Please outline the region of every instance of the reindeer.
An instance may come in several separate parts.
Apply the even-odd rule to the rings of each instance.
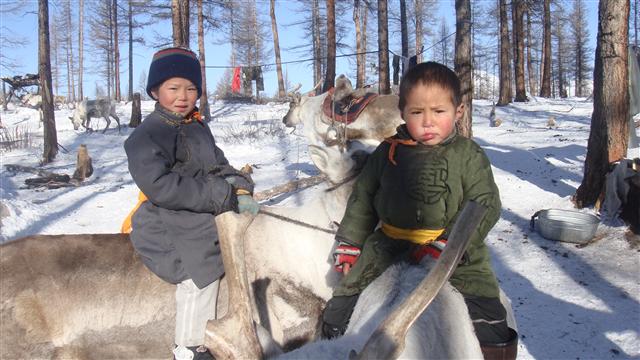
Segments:
[[[106,125],[102,132],[105,133],[111,122],[110,117],[113,117],[117,124],[118,132],[120,132],[120,121],[115,111],[115,102],[114,102],[107,98],[99,98],[95,100],[84,100],[78,103],[74,111],[73,116],[69,117],[73,125],[74,130],[78,130],[82,125],[88,132],[92,130],[90,124],[92,116],[97,118],[101,117],[105,119]]]
[[[171,350],[174,315],[174,287],[159,279],[145,268],[124,234],[98,235],[33,236],[5,244],[0,249],[0,333],[0,358],[163,358]],[[310,145],[310,155],[315,165],[329,178],[330,189],[302,207],[262,207],[259,214],[244,226],[240,220],[220,226],[223,251],[241,242],[244,248],[241,253],[246,262],[238,267],[225,264],[232,302],[226,305],[224,291],[221,296],[219,314],[242,315],[242,322],[230,316],[223,323],[234,324],[239,330],[229,334],[236,338],[245,333],[254,340],[254,321],[267,342],[250,341],[240,345],[216,335],[224,335],[226,331],[215,331],[217,325],[208,326],[208,343],[218,358],[242,349],[253,350],[251,354],[269,356],[299,348],[298,352],[283,357],[310,357],[331,356],[322,347],[332,343],[342,347],[351,346],[359,352],[364,341],[360,333],[370,333],[378,322],[371,316],[389,312],[392,306],[424,276],[427,271],[417,267],[406,270],[406,263],[391,268],[364,292],[354,312],[352,323],[344,339],[300,347],[316,338],[322,308],[339,278],[332,268],[330,255],[334,245],[333,222],[341,220],[353,182],[353,175],[362,159],[362,148],[350,142],[343,152],[337,146]],[[407,346],[400,356],[433,357],[482,357],[462,296],[446,283],[427,312],[408,331]],[[244,233],[229,240],[222,240],[222,232]],[[243,311],[238,311],[236,303],[237,298],[243,298]],[[246,285],[239,290],[238,279]],[[246,306],[246,298],[256,305]]]

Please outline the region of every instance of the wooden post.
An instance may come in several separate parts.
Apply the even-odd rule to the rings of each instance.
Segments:
[[[90,177],[93,173],[92,160],[88,153],[86,144],[81,144],[78,150],[77,158],[77,162],[76,169],[73,175],[73,178],[82,181],[86,178]]]
[[[141,97],[140,93],[137,92],[133,94],[132,109],[131,116],[129,124],[129,127],[133,127],[134,128],[140,125],[142,119],[141,114]]]

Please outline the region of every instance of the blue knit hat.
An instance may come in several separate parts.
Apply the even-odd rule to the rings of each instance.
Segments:
[[[151,91],[154,88],[161,85],[165,80],[175,77],[180,77],[190,80],[196,86],[199,98],[202,93],[202,78],[200,64],[196,54],[187,48],[177,47],[172,47],[160,50],[154,54],[148,73],[148,79],[146,88],[147,94],[153,98]]]

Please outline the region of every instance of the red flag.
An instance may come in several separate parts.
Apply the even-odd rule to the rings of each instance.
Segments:
[[[234,70],[231,88],[232,92],[237,93],[241,92],[240,91],[240,74],[241,68],[237,66]]]

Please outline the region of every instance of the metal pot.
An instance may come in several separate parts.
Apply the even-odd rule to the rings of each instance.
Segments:
[[[547,209],[536,212],[531,218],[530,226],[532,230],[537,229],[544,238],[554,240],[582,244],[587,242],[593,238],[596,232],[600,220],[596,216],[573,210]],[[537,226],[535,223],[537,217]]]

